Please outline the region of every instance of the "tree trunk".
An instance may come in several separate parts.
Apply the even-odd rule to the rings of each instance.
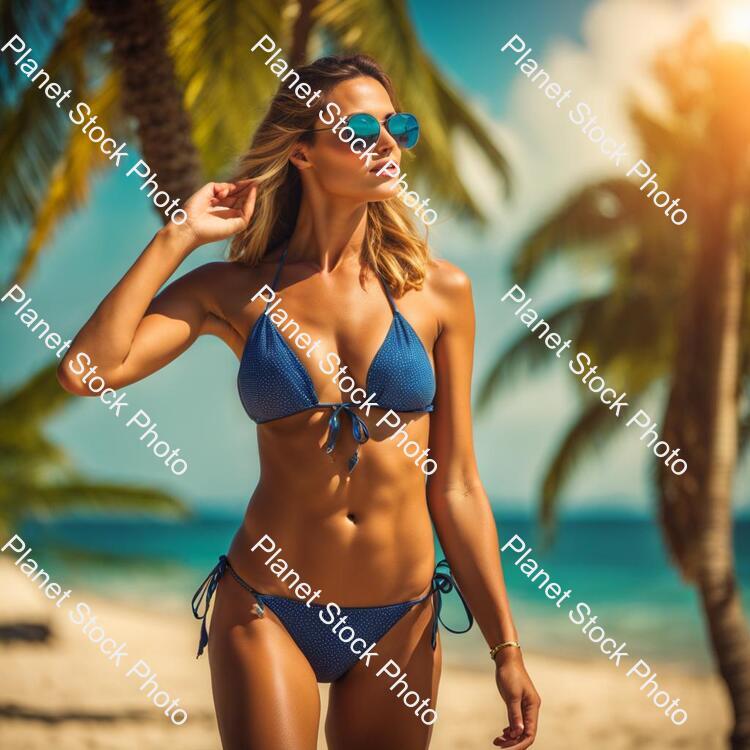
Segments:
[[[681,476],[675,476],[669,468],[660,465],[661,513],[668,544],[684,576],[696,584],[702,600],[711,645],[720,674],[727,686],[736,719],[730,743],[733,750],[750,750],[750,634],[743,612],[735,571],[732,534],[732,488],[737,459],[739,370],[741,351],[741,317],[745,288],[740,224],[742,207],[732,215],[713,206],[713,216],[725,219],[723,227],[716,220],[705,222],[694,268],[692,288],[680,333],[674,379],[665,418],[664,437],[673,449],[679,447],[689,469]]]
[[[290,58],[291,65],[298,66],[305,63],[307,58],[307,49],[310,35],[313,25],[313,13],[320,0],[299,0],[299,13],[294,25]]]
[[[193,142],[188,114],[184,108],[182,90],[175,75],[173,63],[168,51],[168,38],[165,20],[159,3],[148,0],[87,0],[87,6],[98,20],[113,43],[113,58],[123,74],[123,104],[125,111],[135,119],[143,157],[150,167],[161,190],[166,190],[172,199],[179,198],[182,203],[200,186],[201,175],[199,156]],[[156,209],[160,217],[164,218],[163,211]]]

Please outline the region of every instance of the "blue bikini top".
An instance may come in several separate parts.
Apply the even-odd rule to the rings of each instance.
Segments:
[[[283,418],[306,410],[328,408],[332,410],[329,420],[326,453],[332,453],[340,429],[342,412],[350,417],[356,449],[349,461],[349,472],[357,465],[359,446],[369,439],[368,428],[357,412],[358,403],[352,401],[340,402],[320,402],[308,371],[269,317],[267,303],[263,314],[258,317],[250,332],[241,357],[237,380],[240,399],[249,417],[258,424]],[[393,320],[384,340],[368,370],[365,389],[372,405],[398,412],[432,412],[436,387],[434,375],[428,355],[418,335],[398,310],[387,285],[382,282],[393,313]],[[270,288],[275,291],[286,256],[286,245]]]

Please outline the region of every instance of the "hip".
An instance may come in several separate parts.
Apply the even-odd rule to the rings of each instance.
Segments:
[[[433,530],[422,487],[422,496],[384,499],[376,493],[370,498],[343,498],[338,495],[285,497],[281,493],[265,491],[260,485],[252,497],[241,525],[236,533],[228,552],[238,572],[254,585],[273,594],[286,595],[301,582],[309,585],[312,591],[321,590],[320,601],[338,601],[351,606],[364,606],[384,602],[405,600],[422,592],[435,566]]]

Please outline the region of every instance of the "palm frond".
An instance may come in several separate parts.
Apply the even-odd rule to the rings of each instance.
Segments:
[[[580,320],[580,325],[574,337],[575,349],[586,352],[601,369],[606,368],[607,382],[620,387],[644,387],[643,377],[650,379],[669,371],[675,348],[673,333],[678,306],[673,304],[669,291],[639,285],[640,278],[629,278],[617,279]]]
[[[22,281],[31,270],[45,244],[63,219],[86,201],[92,177],[96,172],[110,167],[109,158],[78,128],[72,128],[69,132],[64,150],[48,181],[45,193],[37,207],[33,219],[33,227],[24,249],[19,258],[14,274],[14,280]],[[114,72],[109,74],[87,100],[93,112],[97,114],[97,124],[116,140],[122,128],[117,125],[121,115],[120,100],[120,75]]]
[[[649,207],[636,185],[625,179],[618,178],[602,181],[585,187],[577,192],[545,218],[525,240],[517,254],[513,266],[513,277],[519,284],[527,284],[541,267],[549,262],[555,253],[593,250],[602,256],[603,261],[609,263],[613,259],[602,251],[605,246],[627,244],[625,234],[628,230],[636,238],[644,221],[644,213]]]
[[[278,85],[278,80],[264,64],[263,51],[251,52],[251,46],[266,33],[279,44],[283,44],[285,33],[283,10],[284,3],[265,0],[237,3],[232,0],[170,0],[167,11],[170,24],[170,53],[173,57],[176,73],[185,90],[185,105],[191,117],[194,142],[200,153],[204,171],[213,178],[221,175],[236,156],[247,148],[251,133],[263,115],[268,101]]]
[[[2,397],[0,401],[0,423],[5,430],[24,425],[38,424],[41,420],[50,416],[60,409],[72,397],[59,384],[56,377],[57,362],[40,370],[11,393]]]
[[[64,2],[55,2],[55,0],[0,0],[0,25],[3,40],[9,40],[16,35],[22,38],[27,45],[37,50],[39,43],[43,43],[55,35],[56,29],[63,24],[72,3],[68,1]],[[6,50],[0,63],[0,101],[5,105],[10,104],[16,96],[19,82],[18,71],[13,62],[10,51]]]
[[[544,344],[538,338],[539,334],[528,329],[499,355],[492,367],[481,382],[475,408],[479,411],[486,409],[496,393],[510,385],[519,374],[549,364],[554,357]],[[606,294],[573,300],[548,315],[541,316],[550,324],[550,329],[559,332],[570,332],[584,320],[590,317],[592,312],[606,302]]]
[[[146,487],[101,483],[91,483],[81,480],[46,486],[25,486],[21,484],[4,488],[0,496],[0,517],[11,518],[28,515],[36,515],[86,509],[107,510],[132,510],[183,515],[187,513],[186,507],[171,494]]]
[[[69,465],[65,451],[57,446],[45,437],[38,429],[26,427],[10,425],[4,422],[0,422],[0,476],[7,476],[11,474],[23,474],[27,475],[40,469],[46,470],[54,466],[64,467]]]
[[[648,164],[654,169],[660,168],[658,163],[665,164],[671,163],[677,165],[695,156],[695,142],[689,135],[690,123],[683,118],[678,122],[670,122],[667,115],[658,115],[636,99],[629,104],[629,116],[639,135],[639,139],[643,146],[642,152]],[[674,184],[672,175],[665,174],[660,171],[661,180]]]
[[[71,124],[68,117],[66,105],[74,103],[74,96],[85,96],[88,70],[98,68],[102,61],[97,59],[99,39],[96,27],[87,11],[83,8],[68,19],[62,34],[43,66],[53,80],[57,81],[64,90],[72,89],[73,95],[60,108],[33,84],[27,85],[14,105],[7,104],[0,113],[0,151],[3,155],[0,165],[0,192],[4,198],[0,205],[0,221],[28,222],[35,214],[39,203],[44,197],[48,180],[63,151]],[[16,75],[25,78],[16,68]]]
[[[601,448],[614,433],[621,423],[597,397],[592,397],[569,428],[559,445],[543,476],[539,512],[540,521],[548,544],[553,537],[557,506],[561,492],[579,465],[595,451]],[[641,393],[633,392],[631,396],[641,396]]]
[[[448,83],[447,79],[440,74],[431,62],[438,96],[439,105],[443,112],[444,122],[454,123],[453,127],[457,130],[463,130],[475,143],[493,168],[497,171],[505,189],[507,198],[512,196],[512,170],[508,161],[477,118],[465,104],[455,88]]]

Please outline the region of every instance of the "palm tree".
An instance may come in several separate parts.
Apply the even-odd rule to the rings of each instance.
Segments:
[[[514,261],[513,276],[524,288],[556,253],[574,252],[606,270],[609,286],[601,293],[575,300],[546,316],[552,328],[573,337],[572,351],[587,351],[611,385],[637,403],[660,387],[667,389],[660,435],[689,465],[685,474],[677,475],[658,458],[653,461],[661,522],[667,547],[683,578],[697,587],[701,599],[713,654],[732,701],[735,719],[730,745],[736,750],[750,748],[750,633],[743,613],[733,556],[731,498],[737,461],[750,433],[750,417],[741,387],[750,379],[749,289],[750,114],[735,105],[750,96],[750,49],[717,41],[706,24],[700,24],[655,60],[654,72],[664,94],[664,107],[658,115],[633,102],[630,113],[642,140],[644,159],[658,174],[659,184],[690,210],[688,224],[676,228],[631,181],[616,178],[585,187],[550,214],[527,238]],[[541,520],[549,531],[562,487],[582,460],[607,437],[622,429],[622,424],[594,397],[585,399],[582,410],[562,440],[542,479]],[[519,367],[547,364],[551,358],[531,331],[502,352],[480,388],[480,409]]]
[[[160,6],[152,0],[130,0],[126,3],[116,0],[86,0],[86,5],[112,43],[112,67],[119,72],[121,80],[120,90],[123,109],[135,122],[138,139],[147,163],[158,166],[159,185],[173,197],[178,197],[183,201],[193,193],[200,180],[199,156],[192,139],[189,116],[184,107],[182,88],[175,75],[173,60],[168,51],[168,32],[166,20]]]
[[[61,410],[71,397],[59,387],[56,376],[56,364],[42,369],[12,392],[0,395],[0,532],[5,538],[11,529],[16,529],[25,516],[62,512],[76,508],[109,510],[122,509],[183,514],[186,510],[179,501],[167,493],[144,487],[87,481],[73,470],[63,450],[43,434],[42,423]]]
[[[71,102],[86,101],[108,134],[133,145],[136,139],[148,164],[158,175],[159,185],[184,201],[203,176],[216,179],[227,172],[244,147],[278,81],[250,51],[252,43],[267,33],[299,62],[306,59],[310,45],[344,53],[356,50],[372,54],[389,70],[405,105],[429,125],[429,138],[423,139],[408,175],[425,180],[434,203],[475,220],[484,218],[458,173],[450,138],[459,131],[469,136],[508,187],[509,169],[505,159],[477,118],[425,52],[412,27],[404,0],[254,0],[249,4],[229,0],[86,0],[84,5],[65,3],[61,12],[50,0],[0,0],[0,17],[7,32],[35,39],[34,51],[49,49],[43,64],[52,79],[73,90]],[[19,72],[10,65],[11,74],[0,68],[0,151],[4,156],[0,171],[0,190],[6,198],[0,205],[0,220],[28,223],[31,229],[13,276],[20,279],[28,273],[59,222],[86,200],[93,175],[112,165],[79,128],[70,124],[64,107],[59,109],[32,86],[19,91]]]

